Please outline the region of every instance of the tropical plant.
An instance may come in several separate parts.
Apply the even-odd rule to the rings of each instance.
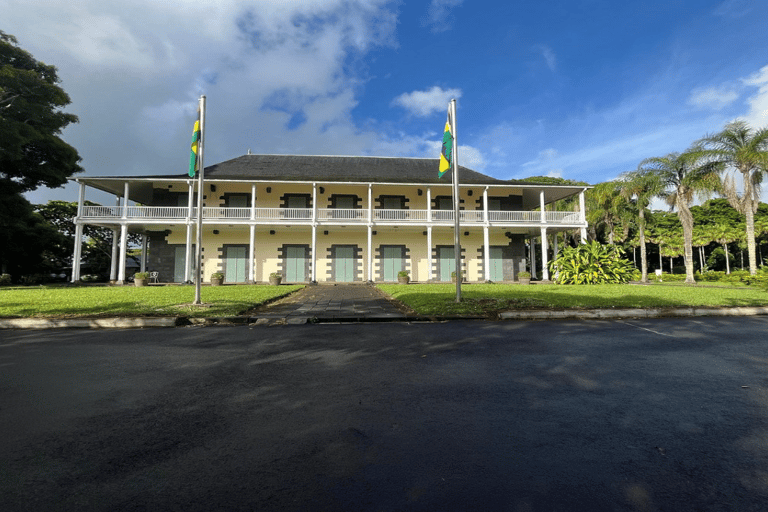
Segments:
[[[699,142],[710,161],[720,163],[723,170],[732,170],[741,174],[743,191],[740,195],[733,173],[724,177],[722,187],[726,197],[732,206],[746,218],[746,240],[749,258],[750,275],[755,275],[757,266],[756,260],[754,215],[759,205],[760,195],[760,185],[764,176],[768,170],[768,127],[754,130],[746,122],[739,120],[727,124],[722,132],[702,138]]]
[[[623,258],[623,250],[615,246],[606,246],[595,241],[585,244],[581,244],[576,247],[565,247],[558,258],[549,263],[550,273],[557,276],[557,284],[589,284],[626,283],[631,279],[634,269],[631,262]]]
[[[665,200],[672,210],[676,210],[683,229],[685,265],[686,269],[686,283],[695,283],[693,268],[692,234],[693,230],[693,217],[690,210],[690,205],[695,196],[704,196],[720,188],[719,174],[722,164],[715,160],[703,158],[702,152],[694,148],[683,153],[671,153],[663,157],[649,158],[640,163],[640,167],[645,172],[655,174],[663,185],[663,189],[657,195]]]

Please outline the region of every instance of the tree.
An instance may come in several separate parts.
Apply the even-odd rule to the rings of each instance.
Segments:
[[[55,67],[47,65],[34,59],[30,53],[20,48],[13,36],[0,31],[0,202],[7,204],[22,204],[17,210],[6,208],[0,209],[0,239],[11,240],[13,244],[21,249],[25,249],[22,243],[30,240],[23,231],[23,224],[35,223],[31,206],[20,194],[44,186],[52,188],[62,186],[72,174],[83,171],[79,164],[80,158],[76,150],[60,138],[63,128],[77,121],[77,116],[62,112],[61,108],[70,103],[70,97],[58,86],[59,80]],[[16,253],[7,248],[0,252],[0,265],[10,268],[25,266],[27,262],[10,260]],[[24,220],[19,215],[28,215]]]
[[[597,185],[587,193],[587,216],[588,224],[595,229],[600,226],[604,226],[607,231],[607,240],[610,245],[614,245],[615,241],[615,232],[616,226],[627,220],[628,216],[627,202],[620,193],[620,183],[615,181],[609,181]]]
[[[705,195],[720,188],[719,175],[722,164],[717,161],[704,159],[702,153],[695,148],[683,153],[671,153],[663,157],[655,157],[644,160],[640,165],[644,172],[655,174],[664,187],[657,195],[665,200],[672,210],[676,210],[678,217],[683,228],[684,250],[686,273],[686,283],[695,284],[693,269],[692,235],[693,229],[693,217],[690,210],[690,205],[696,195]]]
[[[638,230],[641,259],[641,282],[647,283],[648,279],[647,268],[648,270],[645,234],[646,225],[645,212],[649,206],[650,201],[662,191],[663,185],[658,174],[653,172],[648,172],[639,166],[636,170],[623,175],[620,187],[621,193],[627,201],[634,201],[634,206],[636,210],[638,218]]]
[[[714,241],[722,245],[725,257],[726,269],[726,273],[730,275],[730,263],[729,261],[730,257],[727,245],[737,240],[738,238],[738,234],[732,225],[724,224],[718,224],[713,228],[712,235]]]
[[[723,190],[730,204],[746,218],[746,239],[749,257],[750,274],[755,275],[757,266],[756,261],[754,216],[759,205],[760,193],[760,184],[768,168],[768,127],[754,131],[745,121],[735,121],[725,126],[724,131],[706,137],[698,141],[711,161],[722,163],[723,170],[730,169],[740,172],[742,179],[743,191],[740,195],[733,174],[723,177]]]

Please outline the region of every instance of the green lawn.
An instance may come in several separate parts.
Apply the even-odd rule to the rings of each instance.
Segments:
[[[428,284],[394,285],[378,285],[381,290],[407,305],[419,314],[426,315],[492,315],[499,311],[515,309],[574,309],[654,307],[711,306],[768,306],[768,292],[764,288],[750,287],[709,287],[705,285],[687,286],[656,284],[647,286],[626,284],[569,286],[565,285],[469,284],[462,286],[462,303],[455,303],[456,287],[451,284]]]
[[[78,317],[161,316],[177,316],[200,317],[237,315],[255,306],[299,289],[303,286],[229,285],[216,287],[202,287],[201,292],[202,306],[191,306],[195,296],[195,286],[151,286],[145,287],[123,286],[46,287],[0,288],[0,317],[12,318],[23,317],[69,318]]]

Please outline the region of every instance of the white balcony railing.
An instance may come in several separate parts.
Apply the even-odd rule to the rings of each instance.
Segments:
[[[126,208],[121,206],[83,206],[80,218],[84,220],[100,220],[105,221],[121,219],[125,213],[127,220],[151,221],[158,222],[197,218],[197,208],[180,207],[130,206]],[[259,208],[237,207],[203,207],[203,218],[207,221],[248,221],[281,223],[285,221],[298,221],[303,224],[313,221],[313,208]],[[454,223],[454,212],[449,210],[380,209],[374,209],[372,222],[425,224],[430,223]],[[364,223],[368,221],[369,210],[365,209],[317,209],[317,221],[321,223]],[[491,224],[542,224],[541,211],[488,211],[488,219]],[[549,223],[581,226],[580,212],[545,212],[545,222]],[[469,225],[484,223],[484,210],[462,210],[460,214],[460,223]]]

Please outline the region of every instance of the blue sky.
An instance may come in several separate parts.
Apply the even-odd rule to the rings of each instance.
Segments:
[[[96,0],[4,0],[2,28],[42,61],[57,66],[65,89],[73,100],[67,111],[80,116],[80,123],[67,129],[63,137],[80,151],[86,176],[184,174],[198,95],[208,96],[206,159],[207,165],[247,153],[375,155],[437,158],[449,99],[458,98],[458,131],[461,164],[503,180],[542,175],[599,183],[636,168],[641,159],[684,150],[695,140],[741,117],[757,128],[768,124],[768,40],[765,36],[768,3],[742,0],[550,1],[429,0],[419,1],[363,0],[180,0],[166,6],[154,0],[119,2]],[[76,198],[75,186],[32,192],[31,202]],[[108,201],[89,192],[89,199]]]

